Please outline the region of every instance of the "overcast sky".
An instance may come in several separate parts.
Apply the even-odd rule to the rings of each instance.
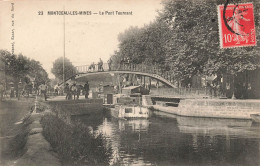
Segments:
[[[15,42],[14,47],[15,54],[21,53],[26,56],[34,59],[40,61],[44,68],[48,72],[50,77],[55,77],[50,73],[54,60],[63,55],[63,41],[64,37],[63,24],[64,19],[62,15],[47,15],[47,11],[61,11],[64,7],[66,11],[91,11],[93,15],[86,15],[82,16],[76,15],[65,16],[65,51],[65,56],[70,59],[72,63],[76,66],[89,64],[93,62],[98,62],[100,57],[105,63],[110,56],[118,47],[118,42],[117,35],[129,27],[134,26],[142,27],[144,24],[148,24],[156,18],[157,10],[162,9],[161,0],[104,0],[66,1],[47,1],[43,0],[39,1],[0,1],[0,49],[4,49],[11,52],[12,46],[11,42]],[[123,16],[117,15],[94,15],[93,13],[105,12],[106,11],[132,11],[133,15],[127,15]],[[12,33],[12,29],[14,29],[14,39],[11,41]],[[14,2],[14,11],[10,11],[12,7],[11,2]],[[43,15],[38,15],[38,11],[43,11]],[[14,20],[14,26],[12,26],[12,20]],[[11,17],[13,12],[14,18]]]

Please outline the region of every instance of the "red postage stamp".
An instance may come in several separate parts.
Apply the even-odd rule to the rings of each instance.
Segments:
[[[219,24],[220,42],[221,48],[239,47],[244,46],[256,46],[256,34],[255,29],[253,4],[251,3],[247,3],[245,4],[238,4],[220,5],[218,6],[219,18]]]

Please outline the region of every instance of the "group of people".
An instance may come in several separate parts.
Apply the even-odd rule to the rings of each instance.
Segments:
[[[90,91],[89,84],[87,81],[84,86],[83,86],[79,84],[78,85],[75,83],[74,83],[71,85],[70,86],[67,82],[64,88],[64,92],[66,95],[65,99],[67,100],[71,100],[73,98],[74,100],[79,99],[79,97],[82,90],[84,94],[86,99],[88,98],[89,94],[89,89]]]
[[[74,83],[70,85],[67,83],[64,88],[64,92],[66,95],[66,100],[70,100],[73,98],[74,100],[78,99],[82,91],[86,99],[89,97],[89,91],[90,89],[88,81],[83,85],[85,86],[78,84]],[[47,101],[47,95],[48,87],[45,82],[41,82],[43,83],[38,86],[38,89],[36,85],[35,89],[38,96],[43,96],[45,101]],[[17,97],[19,100],[21,94],[22,95],[27,95],[29,98],[29,94],[33,93],[29,85],[25,85],[23,89],[19,82],[18,87],[18,95]],[[6,93],[4,84],[0,82],[0,101],[2,101],[5,94]],[[15,90],[14,86],[11,86],[10,91],[10,98],[15,97]],[[53,89],[56,90],[57,88],[57,87]],[[55,92],[56,94],[56,91]]]
[[[45,82],[38,86],[38,88],[36,87],[34,88],[32,84],[33,83],[28,82],[24,84],[21,82],[19,82],[16,86],[16,88],[14,83],[10,82],[9,85],[9,87],[7,88],[4,83],[0,83],[0,98],[1,102],[4,98],[4,97],[8,97],[12,98],[16,97],[18,100],[22,97],[29,97],[29,95],[33,93],[33,90],[39,95],[43,94],[44,95],[44,99],[47,100],[47,85],[45,85]]]
[[[102,62],[101,57],[97,65],[98,69],[98,71],[104,71],[103,64],[103,60]],[[94,62],[89,66],[89,68],[87,69],[94,71],[95,71],[96,66]]]

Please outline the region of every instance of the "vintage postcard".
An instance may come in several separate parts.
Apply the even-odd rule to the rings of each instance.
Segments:
[[[0,0],[0,166],[46,166],[127,165],[142,166],[146,165],[159,166],[260,166],[260,18],[260,0],[74,0]]]

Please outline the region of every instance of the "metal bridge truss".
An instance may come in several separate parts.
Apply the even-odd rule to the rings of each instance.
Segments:
[[[171,74],[167,73],[162,74],[162,72],[158,67],[141,64],[135,65],[137,64],[132,64],[126,63],[128,64],[123,64],[117,67],[111,66],[107,63],[106,63],[101,66],[102,65],[91,65],[77,66],[76,68],[78,73],[74,76],[67,80],[66,82],[73,79],[76,79],[90,75],[103,74],[107,73],[110,74],[133,74],[142,76],[146,76],[157,80],[168,86],[172,88],[176,88],[176,87],[171,81],[171,77],[168,76]]]

